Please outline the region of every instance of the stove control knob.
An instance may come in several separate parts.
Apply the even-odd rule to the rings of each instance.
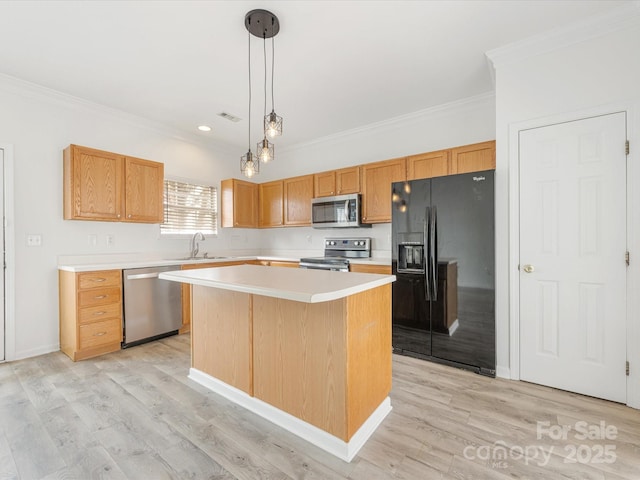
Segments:
[[[337,245],[336,244],[336,241],[332,241],[331,244],[333,246]]]

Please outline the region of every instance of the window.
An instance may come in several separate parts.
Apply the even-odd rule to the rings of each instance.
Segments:
[[[205,234],[217,234],[217,189],[212,186],[192,184],[173,180],[165,180],[164,197],[164,222],[160,227],[160,235],[192,235],[197,232]]]

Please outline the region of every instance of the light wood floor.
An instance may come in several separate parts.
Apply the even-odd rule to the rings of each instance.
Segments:
[[[60,352],[0,365],[0,479],[74,479],[107,478],[151,479],[177,478],[200,479],[342,479],[505,479],[509,478],[640,479],[640,412],[617,404],[528,384],[484,377],[472,373],[411,358],[394,355],[392,411],[352,463],[345,463],[186,379],[189,362],[189,335],[181,335],[74,364]],[[616,439],[576,439],[575,427],[580,420],[587,426],[605,425],[617,428]],[[546,430],[537,435],[537,422],[573,426],[566,440],[551,439]],[[572,457],[584,463],[570,463]]]

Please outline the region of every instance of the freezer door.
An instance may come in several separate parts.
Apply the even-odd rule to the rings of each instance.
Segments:
[[[432,208],[437,210],[435,227],[437,234],[437,297],[431,306],[432,340],[432,356],[441,359],[475,367],[488,375],[495,374],[495,287],[494,264],[495,253],[494,240],[494,171],[487,171],[437,178],[432,180],[431,191]]]

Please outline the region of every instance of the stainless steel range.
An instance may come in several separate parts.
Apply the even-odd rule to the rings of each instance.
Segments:
[[[371,254],[371,238],[365,237],[359,237],[357,238],[325,238],[325,244],[324,257],[301,258],[299,268],[341,271],[349,272],[349,258],[368,258]]]

